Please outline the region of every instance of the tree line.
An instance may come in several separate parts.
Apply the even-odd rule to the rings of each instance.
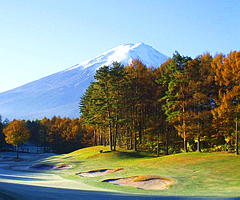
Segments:
[[[81,99],[79,103],[81,118],[86,126],[92,129],[92,137],[94,145],[103,144],[109,144],[111,150],[116,150],[116,146],[124,146],[130,149],[142,149],[166,154],[177,152],[197,151],[208,150],[221,150],[239,153],[238,142],[239,127],[240,75],[240,52],[233,51],[228,55],[218,54],[213,57],[208,53],[197,56],[194,60],[190,57],[181,55],[177,52],[163,64],[157,68],[147,67],[139,60],[133,60],[129,65],[124,66],[116,62],[109,66],[104,66],[97,70],[94,77],[96,81],[92,82]]]
[[[95,80],[89,86],[79,102],[80,118],[72,119],[53,116],[52,119],[44,118],[40,120],[14,120],[10,122],[6,119],[3,123],[0,115],[0,146],[4,148],[9,143],[17,147],[20,143],[29,141],[37,146],[43,146],[45,152],[49,150],[59,153],[67,153],[83,147],[98,145],[109,145],[111,150],[116,150],[117,146],[138,150],[138,149],[167,154],[172,153],[194,151],[226,151],[239,153],[239,120],[240,108],[239,104],[240,98],[240,52],[234,51],[228,55],[218,54],[214,57],[207,53],[199,56],[194,59],[190,57],[181,55],[177,52],[158,68],[147,67],[138,59],[134,60],[128,65],[124,66],[116,61],[111,66],[103,66],[96,71]]]
[[[28,141],[36,146],[44,148],[44,152],[66,153],[85,147],[93,145],[88,135],[87,130],[81,120],[82,119],[76,118],[77,119],[63,118],[54,116],[51,120],[45,117],[41,120],[22,120],[4,121],[0,120],[0,147],[6,148],[8,144],[15,146],[17,151],[20,144],[25,143]]]

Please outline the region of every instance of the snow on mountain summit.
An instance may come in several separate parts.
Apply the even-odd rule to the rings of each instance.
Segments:
[[[51,118],[53,115],[57,116],[74,118],[79,117],[79,111],[78,104],[81,96],[84,94],[85,90],[94,79],[94,77],[96,70],[105,65],[110,65],[114,62],[119,62],[125,65],[129,64],[134,59],[139,59],[147,66],[159,67],[168,57],[162,54],[150,46],[143,43],[137,43],[135,44],[128,44],[120,45],[93,58],[62,71],[56,73],[42,78],[11,90],[1,93],[0,94],[0,114],[4,117],[6,117],[11,120],[15,118],[20,119],[41,119],[45,117]]]
[[[143,63],[144,64],[149,67],[150,66],[158,67],[168,58],[165,55],[160,53],[150,46],[140,42],[141,43],[132,44],[128,44],[120,45],[105,52],[97,56],[82,63],[72,67],[65,71],[70,70],[78,68],[85,69],[90,67],[94,67],[97,63],[102,64],[98,67],[100,67],[103,65],[110,65],[114,62],[121,62],[121,64],[126,65],[130,63],[133,59],[135,59],[139,58]]]

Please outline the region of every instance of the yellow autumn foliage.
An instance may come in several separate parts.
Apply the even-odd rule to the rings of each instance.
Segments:
[[[30,137],[30,133],[25,124],[25,121],[23,120],[15,120],[11,122],[10,122],[7,127],[3,129],[3,133],[5,134],[5,140],[6,142],[15,146],[18,146],[20,142],[21,143],[26,143]]]

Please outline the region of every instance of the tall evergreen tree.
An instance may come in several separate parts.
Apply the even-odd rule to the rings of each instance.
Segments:
[[[187,131],[186,127],[187,119],[187,104],[189,96],[187,89],[189,82],[189,78],[186,74],[185,71],[185,67],[190,59],[192,58],[182,56],[178,53],[176,52],[171,60],[171,62],[168,66],[166,70],[167,74],[165,79],[169,81],[168,84],[168,89],[165,96],[161,99],[165,101],[166,101],[166,105],[164,107],[166,115],[168,116],[167,120],[171,123],[173,123],[175,127],[183,138],[183,142],[184,152],[187,152],[187,139],[186,141],[187,135]]]
[[[92,143],[94,146],[97,145],[97,139],[96,132],[97,128],[101,126],[103,123],[103,117],[102,119],[99,115],[100,111],[99,107],[97,107],[96,103],[97,99],[97,95],[98,91],[96,90],[93,82],[91,82],[85,93],[81,98],[79,105],[80,108],[81,118],[87,126],[88,127],[93,131],[93,135],[94,135]]]
[[[154,73],[156,83],[158,84],[157,88],[155,106],[157,112],[156,115],[158,127],[157,131],[158,133],[158,138],[157,136],[158,142],[158,150],[157,152],[159,157],[160,143],[161,139],[163,143],[165,143],[166,154],[168,155],[169,153],[170,133],[170,132],[167,127],[168,127],[167,116],[164,111],[163,107],[166,106],[166,101],[160,99],[163,99],[166,94],[168,87],[169,79],[170,81],[169,76],[171,74],[167,74],[166,69],[169,65],[171,63],[171,59],[168,59],[167,61],[163,63],[160,67],[154,69],[153,73]],[[154,123],[150,125],[154,127]]]
[[[124,121],[122,112],[121,112],[124,105],[123,103],[126,92],[127,83],[126,74],[127,74],[125,70],[124,71],[124,66],[117,62],[115,62],[114,61],[113,66],[110,70],[110,80],[111,86],[110,84],[111,90],[111,96],[113,100],[113,113],[114,117],[113,120],[113,124],[115,128],[115,132],[113,135],[113,142],[114,150],[116,150],[116,139],[120,137],[119,134],[119,125],[121,125],[121,122]],[[120,138],[118,141],[119,145],[120,143]]]
[[[119,124],[122,120],[121,108],[123,105],[123,96],[126,88],[126,83],[124,67],[119,63],[115,62],[110,66],[104,66],[97,70],[95,76],[96,81],[91,84],[82,98],[80,104],[80,111],[82,114],[82,118],[84,118],[88,125],[93,125],[95,132],[97,127],[103,130],[105,125],[108,125],[110,150],[116,150],[116,140],[118,136],[119,130]]]
[[[5,126],[5,125],[2,120],[2,116],[0,114],[0,148],[3,148],[4,147],[6,143],[5,142],[5,137],[3,131],[3,130]]]

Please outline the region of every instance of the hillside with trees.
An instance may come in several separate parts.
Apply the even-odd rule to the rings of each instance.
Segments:
[[[50,150],[59,153],[67,153],[84,147],[100,145],[109,145],[110,150],[116,150],[118,146],[129,149],[149,151],[158,154],[169,154],[181,152],[195,151],[199,152],[208,151],[223,151],[239,153],[240,91],[240,52],[233,51],[228,55],[218,54],[214,57],[207,53],[193,59],[187,56],[182,56],[177,52],[158,68],[147,67],[139,60],[134,60],[128,65],[124,66],[120,63],[116,62],[109,66],[104,66],[98,69],[94,77],[95,81],[91,83],[79,101],[80,118],[72,119],[53,116],[52,119],[45,118],[33,121],[22,121],[31,135],[29,141],[37,146],[43,146],[45,152]],[[12,122],[0,119],[0,141],[1,147],[5,147],[7,141],[9,144],[9,128]]]
[[[171,153],[193,151],[227,151],[239,154],[239,135],[239,102],[240,82],[239,78],[240,62],[240,52],[233,51],[227,56],[220,54],[213,57],[208,53],[199,56],[194,59],[183,56],[176,52],[171,59],[169,59],[158,68],[149,68],[142,64],[141,60],[135,60],[127,66],[123,66],[119,63],[113,63],[113,66],[105,66],[97,70],[95,77],[96,81],[91,83],[80,102],[80,106],[81,118],[85,124],[93,130],[93,140],[95,145],[104,143],[109,144],[111,150],[115,150],[117,146],[124,146],[129,149],[138,149],[147,150],[159,153]]]

